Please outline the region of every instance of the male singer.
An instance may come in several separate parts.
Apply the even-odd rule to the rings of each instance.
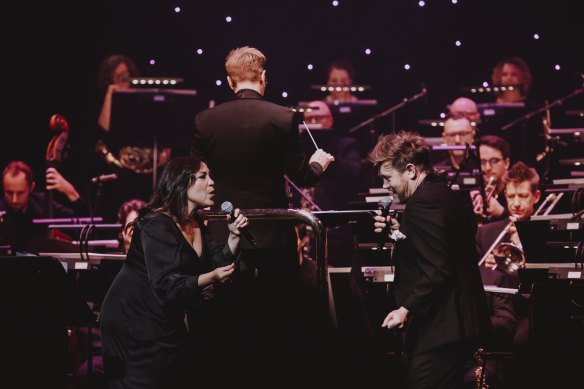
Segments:
[[[370,161],[379,167],[379,174],[397,202],[405,204],[405,210],[399,227],[392,219],[392,228],[399,228],[403,238],[397,240],[396,259],[395,296],[397,309],[390,312],[382,323],[382,327],[403,329],[404,346],[408,364],[407,380],[410,388],[449,388],[462,384],[464,363],[476,348],[477,342],[489,330],[489,322],[484,291],[476,262],[477,256],[474,243],[476,225],[471,206],[462,202],[459,195],[450,190],[444,181],[434,174],[430,162],[430,149],[422,137],[408,132],[401,132],[382,137],[370,154]],[[391,221],[381,216],[376,216],[375,231],[379,232]]]
[[[316,183],[334,158],[320,148],[308,159],[302,149],[298,129],[299,121],[292,110],[267,101],[263,96],[267,85],[265,65],[266,57],[259,50],[246,46],[231,51],[226,59],[227,81],[235,96],[231,100],[202,112],[196,116],[192,153],[207,161],[215,181],[215,204],[221,204],[226,200],[242,210],[261,208],[288,208],[284,174],[300,186],[311,186]],[[297,249],[297,239],[294,228],[290,222],[266,221],[252,221],[248,229],[257,243],[257,250],[245,250],[247,242],[242,239],[242,258],[239,267],[256,277],[246,291],[260,291],[249,298],[262,301],[249,308],[265,319],[256,318],[250,329],[257,336],[263,338],[250,345],[249,349],[258,350],[256,356],[283,367],[286,363],[269,352],[263,353],[257,348],[263,346],[280,347],[282,342],[293,339],[285,328],[291,327],[296,314],[291,304],[297,296],[293,296],[299,269],[299,257]],[[229,332],[240,330],[233,320],[243,319],[236,314],[230,313]],[[218,237],[224,232],[215,222],[209,224]],[[240,301],[234,309],[244,310],[248,301]],[[253,319],[254,313],[242,312],[246,319]],[[240,288],[235,294],[242,300],[244,294]],[[263,363],[244,358],[243,362],[258,364]],[[267,334],[278,331],[271,340]],[[244,337],[253,340],[253,335]]]

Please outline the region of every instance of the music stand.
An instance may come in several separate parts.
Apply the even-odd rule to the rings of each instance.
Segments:
[[[560,230],[557,225],[549,220],[516,221],[515,225],[522,244],[527,263],[567,263],[574,262],[575,254],[574,247],[581,238],[581,232],[577,231],[564,230]]]
[[[202,108],[196,90],[160,89],[137,89],[132,88],[116,91],[112,96],[111,121],[110,128],[111,143],[115,151],[124,146],[153,147],[153,188],[157,185],[158,147],[183,148],[191,143],[195,117]]]

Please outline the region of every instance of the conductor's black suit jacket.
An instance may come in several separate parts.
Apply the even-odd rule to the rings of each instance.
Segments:
[[[462,201],[460,196],[449,189],[443,180],[431,173],[424,180],[407,202],[401,223],[400,229],[407,237],[397,243],[396,259],[395,295],[397,305],[406,307],[410,312],[404,333],[404,346],[407,354],[412,355],[425,352],[450,343],[460,341],[475,342],[488,334],[490,324],[482,282],[477,264],[478,258],[475,247],[476,222],[470,204]]]
[[[254,90],[245,89],[239,91],[233,99],[217,106],[204,111],[197,115],[192,154],[200,157],[208,163],[211,177],[215,182],[215,206],[219,207],[223,201],[230,201],[234,206],[242,209],[269,208],[289,208],[284,173],[299,186],[311,186],[318,182],[322,173],[321,165],[314,163],[309,165],[307,156],[302,150],[298,128],[299,121],[292,110],[267,101]],[[255,220],[250,223],[249,229],[257,242],[258,248],[296,247],[296,239],[293,229],[277,226],[273,221],[265,222]],[[214,230],[220,234],[226,234],[227,230],[223,228]],[[242,244],[245,248],[246,243],[242,238]]]

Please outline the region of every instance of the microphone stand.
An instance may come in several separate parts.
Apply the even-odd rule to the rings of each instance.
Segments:
[[[501,127],[501,131],[506,131],[518,124],[522,122],[530,119],[542,113],[547,110],[556,106],[561,105],[566,101],[584,92],[584,88],[579,88],[567,95],[548,104],[546,104],[540,108],[534,111],[530,112],[507,124]]]
[[[422,91],[413,96],[409,98],[404,98],[403,101],[392,107],[380,113],[375,115],[347,131],[351,134],[356,132],[363,128],[372,124],[378,120],[387,116],[391,114],[404,106],[417,100],[423,97],[427,94],[427,89],[423,87]]]

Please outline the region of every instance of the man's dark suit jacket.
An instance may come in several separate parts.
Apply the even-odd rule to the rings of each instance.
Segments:
[[[410,311],[404,334],[404,345],[406,353],[410,355],[422,353],[453,342],[464,341],[473,342],[487,335],[490,327],[484,291],[477,263],[477,255],[474,241],[476,226],[475,218],[469,203],[461,202],[460,197],[448,188],[445,182],[434,174],[429,174],[407,202],[401,223],[400,229],[406,236],[405,240],[398,241],[396,255],[395,297],[398,306],[403,306]]]
[[[298,129],[298,120],[290,109],[268,102],[256,91],[245,89],[238,92],[234,99],[204,111],[197,115],[195,132],[192,148],[192,154],[200,157],[208,163],[211,177],[215,182],[215,206],[219,207],[223,201],[230,201],[235,207],[243,209],[258,208],[289,208],[285,186],[284,173],[299,186],[311,186],[318,182],[322,173],[321,165],[314,163],[309,165],[307,156],[302,150]],[[256,240],[258,248],[295,247],[296,239],[291,228],[274,228],[274,222],[253,221],[248,228]],[[213,230],[221,235],[226,234],[226,228]],[[246,247],[243,239],[242,246]]]

